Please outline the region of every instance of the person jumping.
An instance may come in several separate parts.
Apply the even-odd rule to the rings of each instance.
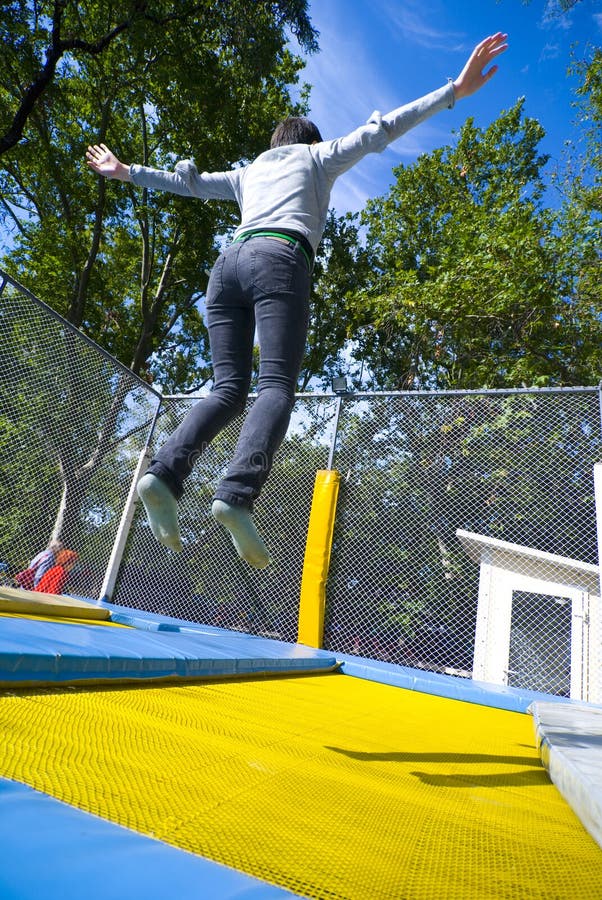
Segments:
[[[286,433],[294,403],[297,381],[305,348],[309,318],[310,283],[315,254],[326,223],[331,190],[336,179],[370,153],[383,151],[390,143],[437,112],[454,107],[455,102],[473,94],[489,81],[499,67],[490,63],[507,49],[506,34],[499,32],[482,40],[474,49],[459,76],[431,93],[384,115],[374,112],[366,124],[335,140],[323,140],[316,125],[304,117],[289,117],[276,127],[268,149],[248,165],[222,172],[199,172],[192,160],[179,161],[172,172],[121,162],[104,143],[87,147],[86,162],[97,175],[194,198],[236,201],[242,216],[231,243],[220,255],[212,269],[206,293],[206,317],[215,385],[208,397],[200,400],[157,452],[136,488],[157,541],[178,552],[182,547],[178,519],[178,501],[183,494],[184,483],[200,453],[227,424],[244,410],[251,384],[254,334],[257,328],[260,357],[257,396],[244,421],[232,461],[216,489],[211,514],[230,532],[237,553],[250,565],[261,570],[270,563],[270,555],[252,520],[253,506],[269,475],[275,454]]]

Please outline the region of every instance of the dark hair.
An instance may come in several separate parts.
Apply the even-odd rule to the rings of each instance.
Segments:
[[[311,144],[316,141],[321,142],[322,138],[316,125],[308,119],[304,117],[288,117],[277,126],[272,135],[270,145],[270,149],[282,146],[299,143],[304,144]]]

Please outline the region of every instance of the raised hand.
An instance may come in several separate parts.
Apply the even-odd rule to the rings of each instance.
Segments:
[[[130,181],[129,166],[121,163],[118,159],[105,144],[88,146],[86,154],[86,160],[89,167],[98,174],[108,178],[117,179],[123,181]]]
[[[490,64],[493,59],[506,50],[508,46],[506,42],[508,35],[504,33],[499,32],[494,35],[488,37],[477,44],[459,76],[453,82],[456,99],[460,99],[471,95],[481,88],[498,70],[498,66],[494,65],[486,71],[483,70]]]

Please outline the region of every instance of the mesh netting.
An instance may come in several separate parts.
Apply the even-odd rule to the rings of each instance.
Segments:
[[[141,508],[136,513],[114,600],[146,609],[213,625],[296,641],[299,594],[307,527],[316,470],[326,465],[332,440],[334,397],[309,398],[298,397],[287,435],[276,456],[272,476],[255,507],[254,518],[274,561],[267,571],[254,570],[238,558],[227,533],[210,515],[212,494],[233,453],[241,420],[236,421],[219,435],[199,458],[186,486],[180,506],[180,521],[184,552],[178,555],[156,544]],[[153,448],[158,448],[199,399],[175,398],[166,400],[154,435]]]
[[[79,562],[69,577],[68,590],[93,597],[98,597],[136,464],[150,432],[159,397],[74,328],[0,272],[0,494],[0,558],[4,575],[10,577],[26,567],[29,561],[56,536],[79,554]]]
[[[199,458],[180,505],[184,552],[177,555],[157,544],[140,509],[136,512],[124,555],[113,554],[119,575],[113,601],[195,621],[296,641],[300,581],[315,472],[332,465],[342,473],[327,594],[325,646],[329,649],[450,674],[602,702],[602,617],[597,559],[593,464],[601,459],[600,392],[595,388],[568,389],[297,397],[288,434],[276,457],[272,473],[254,514],[275,563],[265,571],[255,571],[238,559],[225,531],[210,517],[211,495],[233,452],[241,421],[234,421]],[[128,522],[126,501],[141,453],[150,439],[149,457],[199,398],[162,398],[30,294],[0,272],[0,568],[13,575],[56,535],[80,554],[68,590],[97,598],[121,520]]]
[[[571,638],[572,612],[570,598],[554,598],[532,593],[515,591],[512,600],[512,612],[507,677],[507,683],[512,686],[543,691],[564,696],[571,696]]]
[[[596,530],[593,466],[600,458],[600,412],[598,391],[563,390],[352,397],[344,400],[334,463],[342,474],[328,591],[326,647],[456,675],[472,675],[477,614],[486,616],[483,566],[492,564],[496,541],[506,548],[499,578],[509,597],[510,649],[505,661],[503,682],[564,695],[570,694],[571,630],[591,629],[584,644],[600,644]],[[457,537],[458,528],[494,541],[484,542],[480,556],[471,555]],[[596,668],[588,673],[586,652],[579,661],[586,673],[573,673],[573,682],[600,677]],[[531,592],[540,583],[559,593]],[[566,562],[575,566],[567,586]],[[533,574],[545,564],[546,576]]]

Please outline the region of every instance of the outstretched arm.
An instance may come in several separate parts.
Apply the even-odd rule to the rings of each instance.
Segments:
[[[127,182],[131,181],[129,166],[119,161],[117,157],[112,153],[106,145],[102,144],[88,147],[86,154],[86,160],[89,167],[96,173],[105,177]]]
[[[203,199],[221,199],[239,201],[240,189],[240,179],[243,167],[224,172],[206,173],[199,173],[192,160],[183,160],[177,163],[174,172],[159,170],[135,164],[130,166],[121,162],[105,144],[89,146],[86,153],[87,164],[93,171],[102,176],[157,190],[167,191],[181,196],[196,197]]]
[[[484,73],[484,70],[492,60],[507,49],[507,34],[499,32],[494,35],[488,37],[477,44],[459,76],[453,82],[455,96],[457,100],[471,95],[481,88],[498,70],[498,66],[494,65]]]
[[[315,154],[320,161],[331,183],[370,152],[381,152],[392,142],[437,112],[452,108],[455,101],[471,95],[488,82],[498,69],[497,64],[487,68],[496,57],[507,49],[507,34],[499,32],[478,43],[460,74],[455,80],[432,92],[384,115],[374,112],[367,124],[336,140],[319,143],[316,147]]]

